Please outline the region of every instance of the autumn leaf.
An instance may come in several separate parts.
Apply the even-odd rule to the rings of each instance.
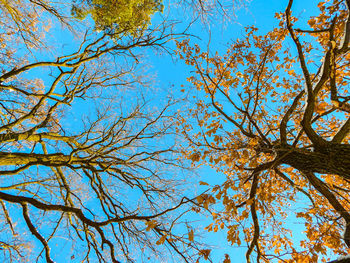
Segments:
[[[194,233],[193,229],[190,229],[188,233],[188,238],[190,242],[193,242],[194,240]]]
[[[158,245],[162,245],[166,240],[167,239],[167,235],[162,235],[160,239],[158,240],[157,240],[156,244]]]
[[[203,195],[199,195],[201,196],[197,196],[196,199],[199,204],[202,204],[205,199]]]
[[[222,203],[222,218],[212,217],[206,229],[215,232],[222,228],[227,232],[227,238],[230,243],[240,245],[244,239],[248,244],[246,258],[253,258],[259,249],[259,260],[269,262],[269,255],[277,255],[285,262],[310,262],[327,261],[326,255],[339,255],[348,254],[350,247],[350,227],[348,223],[350,216],[350,206],[346,200],[350,199],[348,164],[350,160],[350,107],[349,98],[350,70],[349,66],[350,54],[349,46],[350,32],[346,26],[350,11],[343,1],[317,1],[311,3],[319,7],[319,14],[304,12],[303,18],[298,21],[298,7],[290,0],[284,11],[276,14],[279,24],[267,31],[260,31],[254,26],[246,26],[244,35],[230,42],[226,52],[203,52],[199,48],[195,54],[188,51],[196,48],[185,42],[182,55],[191,61],[192,72],[189,84],[197,91],[191,99],[200,101],[195,109],[191,106],[197,125],[192,125],[186,132],[190,154],[184,155],[190,160],[194,160],[201,165],[208,165],[227,178],[211,196],[204,195],[196,200],[206,209],[215,204],[211,198]],[[293,227],[286,226],[285,221],[292,216],[304,227],[301,248],[293,239]],[[347,239],[342,237],[344,230],[349,233]],[[239,222],[236,227],[230,226],[233,222]],[[206,152],[200,156],[196,154]]]
[[[211,252],[211,250],[209,249],[204,249],[199,251],[199,256],[203,256],[206,261],[208,259]]]
[[[194,162],[195,162],[199,161],[201,156],[199,152],[194,152],[193,154],[189,156],[189,159],[193,161]]]
[[[224,263],[231,263],[231,262],[230,258],[228,254],[225,254],[225,258],[223,262]]]
[[[149,220],[151,221],[146,221],[145,223],[147,227],[146,230],[147,231],[149,231],[156,227],[158,224],[156,220]]]
[[[317,113],[320,114],[324,113],[326,110],[328,106],[328,103],[324,102],[322,102],[318,104],[316,110]]]

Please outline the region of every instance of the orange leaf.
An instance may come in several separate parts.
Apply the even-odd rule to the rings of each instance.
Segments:
[[[194,232],[192,228],[188,233],[188,238],[190,242],[193,242],[194,240]]]
[[[166,239],[167,235],[165,235],[161,236],[161,238],[155,243],[158,245],[160,245],[164,243]]]

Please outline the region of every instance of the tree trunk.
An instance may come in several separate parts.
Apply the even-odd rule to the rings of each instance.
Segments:
[[[333,144],[329,143],[326,147],[318,148],[314,149],[314,151],[310,151],[305,149],[287,148],[281,148],[276,150],[281,163],[287,164],[301,171],[307,171],[315,173],[328,174],[336,174],[346,179],[350,179],[350,145],[344,144]]]

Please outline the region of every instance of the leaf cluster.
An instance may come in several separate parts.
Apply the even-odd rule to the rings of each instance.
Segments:
[[[151,17],[157,12],[161,12],[163,9],[162,1],[158,0],[131,0],[133,1],[126,0],[122,1],[110,0],[76,0],[72,6],[72,15],[78,19],[84,19],[88,16],[91,16],[95,23],[95,30],[100,31],[107,31],[112,33],[116,31],[126,31],[132,34],[137,34],[137,32],[142,31],[147,28],[151,21]]]

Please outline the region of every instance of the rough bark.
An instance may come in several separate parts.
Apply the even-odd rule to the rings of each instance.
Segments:
[[[335,144],[329,143],[325,147],[313,149],[313,151],[304,149],[300,149],[289,147],[281,148],[276,150],[280,163],[287,164],[291,166],[300,171],[307,171],[315,173],[328,174],[336,174],[346,179],[350,179],[350,145],[342,144]]]

